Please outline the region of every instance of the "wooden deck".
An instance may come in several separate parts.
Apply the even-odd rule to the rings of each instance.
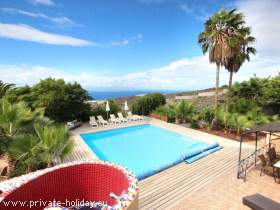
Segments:
[[[200,189],[208,184],[220,175],[236,168],[237,168],[238,156],[238,148],[225,148],[191,164],[181,163],[145,179],[140,182],[139,209],[168,209],[196,190]],[[244,156],[253,151],[250,149],[244,149],[243,152]]]
[[[66,156],[62,162],[59,160],[55,160],[55,164],[57,165],[63,163],[71,162],[76,161],[80,161],[95,160],[97,159],[87,145],[82,141],[76,138],[72,138],[74,145],[74,147],[72,152],[70,155]]]

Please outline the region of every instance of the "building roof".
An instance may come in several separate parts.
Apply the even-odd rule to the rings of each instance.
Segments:
[[[259,132],[265,131],[268,132],[280,132],[280,120],[278,121],[277,121],[270,123],[262,125],[257,126],[249,130],[244,132],[242,135],[245,134]]]

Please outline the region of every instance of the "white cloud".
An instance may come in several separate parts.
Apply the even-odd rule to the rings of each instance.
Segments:
[[[49,16],[43,13],[39,13],[31,12],[14,8],[0,8],[0,11],[11,14],[16,15],[16,14],[23,15],[35,18],[41,18],[52,22],[59,25],[64,26],[81,26],[81,25],[76,23],[72,20],[69,18],[64,16],[60,17],[55,17]]]
[[[188,14],[194,13],[193,12],[193,10],[186,4],[182,4],[184,5],[180,5],[180,9]]]
[[[34,5],[39,5],[50,6],[54,6],[55,4],[53,0],[29,0],[30,3]]]
[[[6,24],[0,23],[0,37],[12,39],[28,41],[46,44],[59,45],[81,46],[86,46],[91,45],[98,46],[98,44],[86,40],[80,39],[74,37],[56,34],[44,32],[30,26],[21,24]]]
[[[110,45],[121,46],[123,46],[129,44],[129,40],[127,39],[122,39],[124,40],[119,40],[113,41],[115,40],[110,41]]]
[[[58,45],[81,46],[86,46],[105,47],[103,48],[114,46],[122,46],[127,45],[131,43],[140,42],[142,41],[142,34],[138,34],[135,36],[129,38],[125,38],[120,40],[112,40],[108,43],[101,43],[93,42],[77,38],[70,36],[62,35],[41,31],[28,25],[20,24],[5,24],[0,22],[0,37],[11,39],[27,41],[41,43],[45,44]]]
[[[194,4],[188,4],[187,3],[179,5],[179,9],[185,13],[192,16],[196,19],[202,21],[204,21],[208,19],[210,15],[206,12],[205,11],[202,7],[198,7]]]
[[[276,57],[278,54],[278,60],[280,55],[280,22],[279,24],[280,16],[280,7],[279,0],[251,0],[243,1],[239,0],[241,1],[237,1],[237,8],[245,14],[248,25],[252,27],[252,33],[257,39],[256,47],[259,53],[260,54],[264,54],[274,56]]]
[[[180,59],[164,66],[154,69],[148,69],[133,73],[118,75],[114,73],[109,73],[103,74],[93,70],[92,71],[80,69],[76,69],[76,73],[70,73],[63,70],[49,67],[39,66],[13,65],[0,65],[0,71],[1,79],[7,82],[15,83],[19,85],[29,84],[33,84],[46,77],[62,78],[70,82],[76,81],[80,83],[85,87],[89,89],[99,88],[124,89],[172,89],[191,90],[212,87],[215,85],[215,65],[209,63],[207,55],[205,56],[199,56],[191,58]],[[234,81],[240,81],[247,80],[255,74],[261,77],[275,76],[280,70],[280,36],[276,36],[280,33],[279,25],[280,15],[280,10],[276,0],[249,0],[244,3],[243,1],[237,2],[238,8],[245,13],[247,23],[252,27],[254,35],[257,39],[256,47],[258,51],[257,55],[252,57],[251,61],[244,64],[238,73],[234,75]],[[227,84],[229,75],[226,70],[221,69],[221,84]],[[137,35],[136,37],[142,38],[142,35]],[[0,35],[1,33],[1,25],[0,27]]]
[[[33,84],[46,77],[61,78],[69,82],[77,81],[78,82],[88,89],[102,88],[115,90],[122,89],[163,89],[192,90],[213,87],[215,84],[215,65],[209,63],[208,56],[200,56],[189,59],[183,59],[172,62],[165,66],[159,68],[147,70],[139,72],[117,75],[113,73],[109,73],[103,74],[96,71],[85,71],[77,68],[76,73],[70,73],[63,70],[44,66],[14,65],[0,65],[0,71],[1,79],[6,82],[15,83],[18,85]],[[258,56],[255,56],[250,63],[246,63],[240,70],[238,74],[234,75],[234,81],[241,81],[246,80],[251,77],[254,73],[258,76],[264,77],[276,75],[279,70],[280,72],[280,65],[277,60],[266,57],[259,58]],[[228,72],[222,69],[221,72],[221,84],[228,84]]]
[[[110,45],[115,46],[123,46],[127,45],[131,43],[137,42],[141,42],[143,37],[144,36],[140,33],[136,34],[138,35],[129,38],[125,38],[120,40],[112,40],[110,41]]]

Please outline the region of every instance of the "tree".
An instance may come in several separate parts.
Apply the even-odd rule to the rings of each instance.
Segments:
[[[207,20],[204,25],[204,31],[199,34],[198,41],[202,48],[203,53],[209,52],[209,59],[210,63],[216,63],[216,85],[215,102],[214,107],[217,108],[218,100],[219,81],[220,67],[225,65],[228,59],[232,56],[232,52],[229,40],[230,38],[229,33],[230,35],[230,20],[233,10],[229,12],[224,10],[220,10],[220,11],[216,13]]]
[[[192,122],[194,116],[197,112],[197,111],[194,105],[191,103],[184,100],[183,100],[177,104],[175,108],[176,117],[182,122]]]
[[[208,130],[211,130],[212,128],[213,121],[215,118],[216,108],[212,107],[205,107],[200,113],[199,119],[203,121],[203,123],[205,123]]]
[[[265,91],[269,81],[270,80],[267,78],[262,79],[255,76],[253,77],[251,77],[249,81],[244,81],[240,83],[236,83],[233,85],[231,93],[231,97],[236,98],[238,99],[243,98],[248,100],[257,102],[257,104],[262,105],[265,99],[266,91]]]
[[[265,100],[269,102],[269,103],[273,103],[279,106],[280,106],[280,71],[279,74],[276,76],[271,78],[264,87],[264,96]]]
[[[231,26],[231,33],[228,35],[231,37],[228,41],[233,42],[235,42],[231,44],[233,52],[232,56],[229,58],[227,62],[225,62],[225,68],[228,70],[229,74],[228,97],[227,108],[229,103],[233,77],[233,73],[237,73],[242,65],[245,61],[250,61],[250,54],[254,54],[256,53],[256,49],[251,46],[250,45],[256,41],[255,37],[251,36],[251,29],[245,25],[244,15],[241,13],[237,13],[234,9],[231,14],[231,22],[230,20]],[[234,39],[232,38],[235,37]]]
[[[11,175],[12,176],[16,176],[20,175],[37,170],[42,168],[46,168],[47,164],[44,160],[44,155],[43,157],[44,152],[43,148],[39,146],[39,139],[34,135],[27,134],[25,135],[19,135],[14,138],[9,147],[8,153],[9,153],[10,158],[14,164],[14,170]]]
[[[224,128],[224,132],[226,133],[229,126],[230,116],[231,118],[231,113],[228,113],[230,112],[224,110],[223,108],[219,107],[216,113],[216,117],[217,119]]]
[[[7,137],[11,137],[15,136],[20,133],[24,133],[29,132],[33,130],[32,125],[35,121],[40,121],[40,117],[42,121],[43,119],[42,114],[43,116],[43,112],[40,110],[31,111],[31,109],[27,107],[24,103],[11,104],[7,101],[2,99],[0,109],[0,134],[3,138],[3,136]]]
[[[164,95],[159,93],[151,93],[144,96],[138,98],[132,105],[132,109],[133,113],[145,115],[148,115],[157,108],[161,106],[166,104],[166,100]]]
[[[121,109],[117,101],[115,100],[109,100],[110,113],[115,114],[117,114]],[[104,109],[105,111],[105,108]]]
[[[252,126],[251,121],[249,121],[247,117],[245,115],[241,115],[237,113],[232,113],[229,121],[229,126],[234,129],[236,130],[237,137],[238,136],[239,136],[241,131],[247,128],[251,128]]]
[[[38,138],[40,143],[39,144],[43,151],[43,156],[49,167],[53,166],[53,163],[56,158],[59,158],[61,161],[68,154],[72,151],[73,147],[73,142],[69,139],[69,135],[64,125],[56,126],[44,126],[44,127],[39,124],[35,124],[34,127],[35,127],[36,135]]]
[[[58,122],[62,122],[71,120],[75,119],[79,119],[85,121],[89,118],[91,109],[89,104],[85,103],[90,97],[87,92],[77,83],[65,83],[65,81],[61,79],[55,80],[57,79],[47,78],[49,79],[42,80],[37,84],[31,87],[28,86],[16,88],[13,90],[9,91],[6,97],[10,102],[14,103],[18,102],[23,101],[33,110],[37,108],[43,108],[45,111],[45,116],[49,117],[49,118]]]
[[[6,92],[14,86],[14,84],[9,84],[5,83],[0,80],[0,100],[6,93]]]
[[[65,155],[70,153],[73,145],[69,138],[67,131],[65,129],[64,125],[56,125],[43,116],[43,110],[32,110],[22,102],[20,103],[10,104],[7,100],[3,99],[0,104],[0,155],[7,155],[14,171],[12,175],[20,175],[32,171],[50,166],[55,159],[62,159]]]

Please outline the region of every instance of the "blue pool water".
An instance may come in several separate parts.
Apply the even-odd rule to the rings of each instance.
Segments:
[[[142,179],[182,161],[186,160],[192,162],[198,157],[203,156],[203,151],[213,151],[210,149],[216,148],[216,145],[210,145],[200,141],[151,125],[140,125],[131,127],[80,135],[82,138],[95,153],[99,159],[117,163],[125,166],[135,173],[138,179]]]

